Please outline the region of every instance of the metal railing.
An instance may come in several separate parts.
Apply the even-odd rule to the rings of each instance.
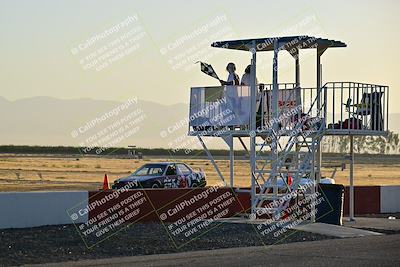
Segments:
[[[328,82],[323,87],[317,100],[317,88],[301,88],[292,83],[278,83],[279,90],[278,99],[278,117],[280,117],[280,129],[291,131],[299,118],[303,117],[325,119],[326,134],[376,134],[388,131],[388,116],[389,90],[388,86],[370,84],[354,82]],[[207,129],[217,130],[224,129],[231,131],[242,130],[248,130],[250,122],[250,86],[220,86],[218,87],[204,87],[192,88],[191,92],[190,107],[189,132]],[[271,107],[272,99],[272,84],[258,85],[256,116],[256,124],[258,132],[268,131],[274,114]],[[281,116],[291,112],[292,116]]]
[[[388,131],[389,90],[388,86],[354,82],[329,82],[324,85],[324,97],[328,108],[325,116],[328,133],[339,133],[345,131],[349,131],[357,133],[371,133],[384,132]]]
[[[218,130],[229,127],[230,131],[238,127],[250,125],[250,105],[251,101],[250,96],[250,86],[218,86],[216,87],[201,87],[191,88],[189,119],[189,130],[197,131],[210,130]]]

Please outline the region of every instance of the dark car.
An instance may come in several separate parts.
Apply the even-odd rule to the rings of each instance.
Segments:
[[[114,181],[111,189],[118,189],[123,187],[131,189],[138,188],[172,188],[203,187],[206,185],[205,174],[202,170],[198,171],[195,171],[186,164],[183,163],[167,162],[161,163],[149,163],[144,165],[130,175],[125,177],[120,178]]]

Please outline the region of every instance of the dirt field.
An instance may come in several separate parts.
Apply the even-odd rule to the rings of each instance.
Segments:
[[[205,159],[195,159],[181,160],[162,158],[148,158],[141,160],[117,158],[83,157],[75,155],[66,156],[54,155],[23,155],[1,154],[0,159],[0,191],[26,191],[49,190],[98,190],[101,186],[105,172],[108,176],[110,183],[117,178],[128,174],[141,165],[149,162],[166,161],[183,161],[195,169],[201,168],[206,172],[208,185],[216,185],[220,181],[211,163]],[[383,157],[378,155],[356,157],[355,174],[355,185],[400,185],[400,164],[399,157]],[[235,186],[250,186],[248,161],[244,160],[237,160],[235,168]],[[335,179],[337,183],[348,184],[349,170],[349,164],[343,172],[338,168]],[[216,160],[226,180],[229,180],[229,160]],[[328,164],[344,162],[343,159],[331,158],[324,158],[324,164]],[[323,175],[330,177],[334,168],[323,168]]]

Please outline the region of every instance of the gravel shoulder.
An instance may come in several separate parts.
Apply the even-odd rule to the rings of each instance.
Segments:
[[[289,230],[278,237],[271,235],[261,236],[251,224],[234,224],[228,223],[209,225],[211,230],[187,244],[178,248],[167,233],[165,225],[152,223],[136,224],[126,227],[110,238],[88,249],[74,226],[70,225],[51,226],[21,229],[12,229],[0,230],[0,266],[6,266],[28,264],[49,263],[95,259],[158,254],[164,254],[203,250],[212,250],[226,248],[258,246],[329,239],[333,238],[331,237],[299,231]]]

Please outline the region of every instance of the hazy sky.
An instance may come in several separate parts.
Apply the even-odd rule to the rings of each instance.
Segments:
[[[358,81],[389,85],[391,89],[391,112],[400,112],[400,107],[395,100],[400,98],[400,81],[399,77],[400,51],[398,45],[400,41],[400,1],[338,0],[334,1],[310,0],[282,1],[160,1],[99,1],[47,0],[35,1],[1,0],[0,5],[0,95],[10,100],[36,96],[51,96],[59,98],[80,98],[84,97],[123,101],[134,96],[143,99],[169,104],[188,102],[190,85],[216,85],[215,81],[201,73],[193,63],[199,59],[211,63],[221,77],[227,76],[224,67],[228,61],[236,62],[240,76],[250,59],[250,53],[210,48],[210,42],[215,40],[283,35],[311,34],[346,42],[349,47],[328,50],[323,57],[324,81]],[[302,56],[302,86],[315,86],[315,52],[303,52]],[[271,53],[259,57],[258,80],[267,83],[271,82]],[[293,66],[282,63],[280,82],[293,82]],[[282,62],[291,63],[290,57],[282,53]],[[112,58],[112,64],[104,64]]]

